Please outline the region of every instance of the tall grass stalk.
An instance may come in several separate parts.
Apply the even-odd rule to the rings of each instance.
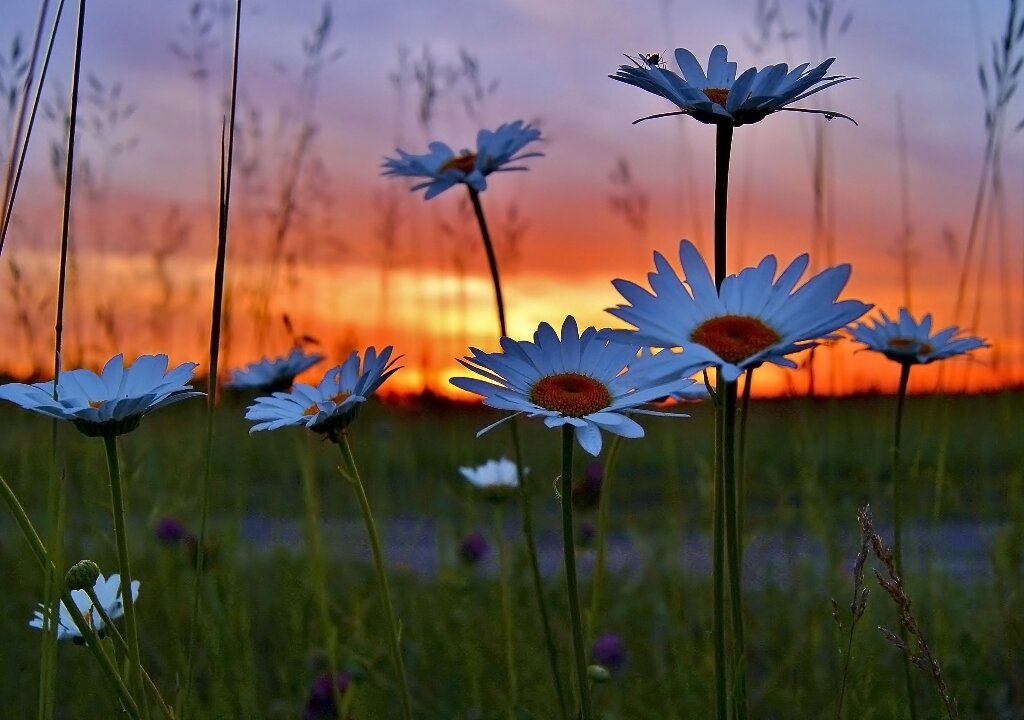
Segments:
[[[910,362],[901,363],[901,371],[897,395],[896,415],[891,456],[891,473],[893,513],[893,529],[894,537],[893,560],[895,571],[900,578],[904,578],[902,565],[901,544],[902,509],[900,481],[900,456],[902,421],[911,367]],[[903,653],[903,661],[909,711],[911,720],[915,720],[918,716],[909,656]],[[903,642],[907,643],[907,630],[901,623],[900,632]]]
[[[576,675],[580,710],[578,717],[582,720],[591,720],[593,716],[591,704],[578,589],[576,567],[572,499],[572,478],[574,435],[573,427],[567,424],[562,427],[562,443],[560,497],[562,522],[563,550],[567,592],[571,622]]]
[[[235,0],[233,43],[228,117],[222,132],[221,144],[217,254],[215,264],[210,337],[205,460],[200,489],[200,523],[196,556],[196,573],[191,614],[184,691],[178,696],[182,703],[177,706],[177,714],[183,717],[187,711],[193,680],[193,666],[197,639],[209,509],[209,490],[214,438],[214,419],[218,390],[218,379],[226,262],[234,144],[240,36],[241,0]]]
[[[352,485],[356,492],[370,545],[376,575],[382,602],[388,623],[392,656],[399,682],[404,720],[412,720],[412,707],[401,647],[401,628],[396,618],[384,564],[382,548],[365,489],[346,432],[342,432],[337,442],[345,464],[341,469],[343,475]]]
[[[58,8],[50,35],[42,71],[37,85],[31,113],[28,117],[26,130],[26,114],[28,107],[28,100],[33,81],[50,0],[42,0],[34,38],[24,81],[24,89],[19,100],[16,120],[10,143],[10,152],[4,179],[3,212],[0,224],[0,256],[2,253],[13,210],[14,201],[17,191],[38,104],[50,57],[63,4],[62,0]]]
[[[523,455],[516,417],[509,421],[516,467],[518,496],[521,515],[521,525],[526,545],[528,558],[549,661],[552,681],[555,688],[562,720],[569,720],[569,713],[561,676],[561,670],[550,622],[539,565],[533,528],[531,500],[523,471]],[[501,337],[509,337],[497,259],[478,192],[467,184],[468,193],[480,231],[488,262],[489,269],[495,293],[495,299]]]

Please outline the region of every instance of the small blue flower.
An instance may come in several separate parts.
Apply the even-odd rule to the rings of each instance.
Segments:
[[[961,331],[957,326],[951,326],[931,335],[932,323],[931,314],[926,314],[918,324],[906,308],[900,308],[898,321],[891,320],[885,312],[880,312],[880,317],[851,327],[848,331],[852,339],[866,345],[866,349],[882,353],[888,358],[902,364],[925,364],[938,360],[966,353],[989,346],[983,339],[973,336],[957,336]]]
[[[590,454],[597,456],[602,447],[601,429],[629,438],[643,437],[644,429],[627,415],[637,413],[678,417],[682,415],[640,408],[684,388],[691,380],[666,381],[661,377],[653,379],[646,373],[647,360],[638,358],[640,348],[634,345],[612,344],[597,337],[597,330],[591,326],[580,335],[575,318],[568,316],[563,323],[560,338],[549,324],[541,323],[532,342],[501,338],[502,353],[488,353],[471,347],[472,356],[459,360],[465,367],[486,379],[455,377],[449,381],[458,388],[483,396],[484,405],[533,417],[543,417],[547,427],[572,426],[579,444]],[[485,433],[512,415],[479,431]]]
[[[621,66],[611,78],[636,86],[667,99],[678,107],[680,111],[655,115],[649,117],[680,114],[690,115],[702,123],[741,125],[757,122],[779,110],[819,113],[829,117],[841,117],[852,120],[848,116],[832,111],[789,108],[785,106],[810,96],[826,88],[856,78],[841,76],[825,76],[835,58],[830,58],[809,71],[809,63],[804,63],[790,70],[785,63],[746,70],[737,77],[737,64],[727,60],[728,49],[719,44],[711,51],[706,74],[694,55],[686,48],[679,48],[674,52],[681,76],[642,55],[634,58],[627,56],[633,64]]]
[[[368,400],[380,385],[401,367],[393,367],[400,358],[391,359],[392,347],[388,346],[378,355],[374,347],[366,348],[361,371],[359,353],[354,350],[344,363],[328,370],[319,385],[315,387],[300,383],[295,385],[290,392],[275,392],[272,396],[257,398],[247,410],[245,418],[257,422],[249,431],[272,430],[287,426],[302,425],[333,440],[351,423],[360,405]]]
[[[271,359],[265,358],[249,364],[245,368],[233,370],[224,386],[236,390],[282,391],[290,388],[298,374],[324,360],[321,354],[307,354],[300,348],[296,347],[291,350],[288,355]]]
[[[518,153],[527,145],[542,138],[540,130],[520,120],[509,124],[504,124],[494,131],[483,129],[478,132],[476,151],[464,149],[458,155],[444,142],[432,142],[429,146],[430,153],[422,155],[413,155],[396,148],[399,158],[385,158],[383,175],[426,178],[426,180],[412,186],[413,191],[426,188],[425,199],[430,199],[459,183],[464,183],[479,193],[486,189],[486,176],[496,171],[526,171],[524,166],[510,166],[509,164],[526,158],[543,156],[540,152]]]

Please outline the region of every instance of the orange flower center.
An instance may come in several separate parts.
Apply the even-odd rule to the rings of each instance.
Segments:
[[[691,340],[711,350],[724,360],[731,363],[737,363],[771,346],[780,340],[779,334],[756,317],[733,315],[726,315],[709,319],[700,324],[691,334]]]
[[[529,400],[540,407],[557,412],[566,416],[579,418],[606,408],[611,404],[611,394],[604,384],[588,376],[574,372],[568,372],[543,377],[534,384],[529,393]]]
[[[341,391],[331,396],[330,396],[329,400],[334,403],[338,405],[342,404],[347,398],[351,396],[351,393],[346,391]]]
[[[729,92],[729,89],[717,88],[704,88],[703,93],[712,101],[724,107],[726,103]]]
[[[319,413],[320,409],[316,403],[313,403],[304,410],[303,413],[304,416],[313,416]]]
[[[97,408],[101,407],[105,404],[106,400],[93,400],[88,403],[91,408]]]
[[[929,354],[933,352],[933,348],[928,342],[920,343],[912,338],[897,337],[887,341],[887,346],[897,351],[908,351],[916,347],[916,353],[923,354]]]
[[[457,170],[467,175],[473,171],[477,158],[475,153],[469,152],[451,158],[439,166],[438,173],[443,173],[448,170]]]

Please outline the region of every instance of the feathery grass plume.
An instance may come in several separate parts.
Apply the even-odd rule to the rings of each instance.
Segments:
[[[858,512],[858,519],[871,552],[884,568],[884,576],[875,567],[873,571],[880,586],[895,604],[898,610],[898,621],[910,640],[905,640],[886,628],[878,628],[887,641],[900,650],[912,664],[925,672],[931,679],[937,693],[942,701],[947,717],[951,720],[958,720],[959,713],[956,701],[946,683],[938,659],[933,655],[921,628],[913,613],[911,601],[905,590],[902,580],[896,569],[893,554],[874,528],[869,506],[865,506]]]
[[[862,528],[861,537],[861,546],[852,567],[853,582],[853,591],[851,601],[849,605],[849,627],[845,628],[838,603],[833,597],[831,601],[833,617],[840,633],[847,632],[845,649],[840,649],[843,660],[843,666],[841,684],[837,703],[836,720],[841,720],[852,653],[852,648],[855,628],[865,613],[868,594],[868,589],[864,583],[864,568],[870,550],[871,542],[869,534]],[[866,514],[870,513],[870,506],[865,506],[861,512]]]

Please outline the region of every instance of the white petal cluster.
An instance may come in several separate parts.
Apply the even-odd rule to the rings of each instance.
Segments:
[[[323,360],[323,356],[319,354],[308,354],[298,347],[291,349],[288,355],[271,359],[265,358],[249,364],[245,368],[233,370],[224,386],[238,390],[259,390],[270,391],[283,390],[291,386],[297,375]]]
[[[849,328],[849,333],[852,339],[866,345],[866,349],[880,352],[890,359],[905,364],[925,364],[938,360],[967,353],[988,346],[983,339],[973,336],[958,336],[961,331],[957,326],[949,326],[932,335],[932,314],[925,314],[919,323],[906,308],[900,308],[898,320],[892,320],[883,310],[879,317]]]
[[[123,616],[124,608],[119,574],[113,574],[106,578],[100,573],[94,586],[94,592],[101,606],[110,619],[114,620]],[[85,591],[78,589],[70,591],[76,607],[75,611],[99,634],[104,630],[104,621]],[[72,616],[69,608],[61,601],[59,612],[57,632],[57,640],[69,639],[81,642],[83,637]],[[41,604],[39,610],[35,611],[33,617],[29,622],[30,627],[42,629],[45,609]],[[132,598],[133,602],[138,598],[140,585],[139,580],[133,580],[131,584]]]

